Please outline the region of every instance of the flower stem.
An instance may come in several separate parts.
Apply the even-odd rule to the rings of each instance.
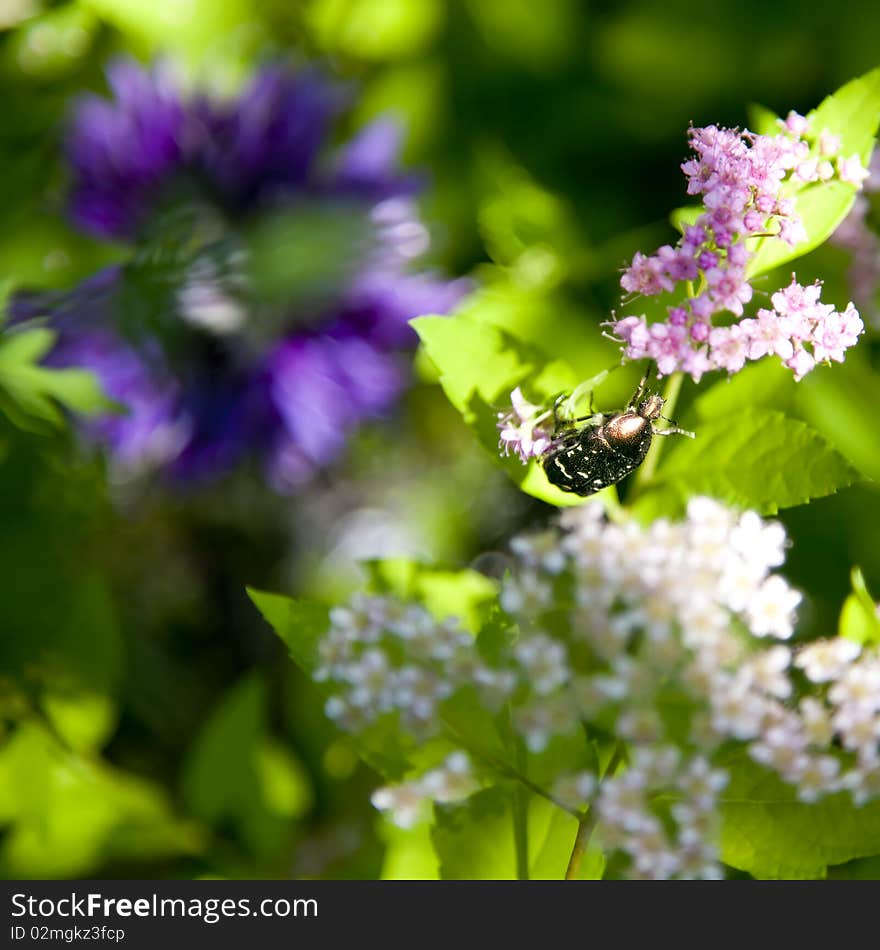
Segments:
[[[586,816],[580,820],[577,833],[570,857],[565,875],[565,880],[573,880],[577,879],[581,864],[598,817],[594,806]]]
[[[452,738],[466,751],[489,766],[500,774],[519,783],[534,794],[543,798],[580,820],[584,817],[584,813],[576,808],[572,808],[548,791],[538,785],[512,766],[471,742],[447,720],[443,719],[443,723]]]
[[[656,471],[665,440],[661,438],[654,438],[646,457],[633,479],[631,497],[638,495],[652,478]],[[665,414],[671,414],[675,408],[684,378],[683,372],[678,372],[671,375],[668,380],[663,394]]]
[[[519,782],[513,788],[513,815],[517,878],[519,880],[529,880],[528,816],[528,802],[527,789]],[[525,751],[520,747],[517,757],[517,768],[521,773],[525,773]]]
[[[577,879],[582,861],[594,829],[598,821],[598,812],[594,801],[590,806],[588,812],[579,818],[578,830],[575,839],[565,875],[565,880],[573,880]],[[618,744],[611,756],[603,775],[603,779],[614,774],[623,758],[623,746]]]

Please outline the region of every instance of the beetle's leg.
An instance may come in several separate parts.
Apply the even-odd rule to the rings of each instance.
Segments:
[[[553,425],[553,433],[559,431],[561,422],[568,426],[568,420],[561,420],[559,414],[559,407],[567,398],[566,392],[561,392],[556,398],[554,402],[552,411]]]

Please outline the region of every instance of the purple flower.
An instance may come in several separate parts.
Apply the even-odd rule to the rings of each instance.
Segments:
[[[92,368],[121,411],[84,424],[85,432],[109,448],[114,464],[127,471],[154,469],[181,480],[216,476],[250,455],[262,461],[271,484],[282,490],[295,489],[341,453],[351,432],[363,421],[386,415],[408,382],[406,353],[417,339],[407,321],[420,314],[449,312],[470,286],[412,268],[431,243],[413,202],[417,178],[396,168],[400,128],[385,119],[370,124],[343,146],[328,148],[328,141],[346,98],[314,70],[290,71],[276,65],[259,72],[236,98],[221,99],[202,93],[184,94],[167,64],[149,70],[121,61],[109,69],[111,101],[91,96],[77,104],[66,137],[72,176],[70,211],[75,225],[99,237],[130,242],[133,251],[127,263],[101,272],[66,293],[18,294],[11,305],[13,319],[45,318],[60,336],[49,360],[58,365]],[[279,271],[303,275],[303,288],[283,282],[280,289],[259,283],[253,232],[279,218],[291,236],[289,268],[281,243]],[[311,270],[331,275],[314,290]],[[331,222],[326,235],[315,233],[316,223]]]

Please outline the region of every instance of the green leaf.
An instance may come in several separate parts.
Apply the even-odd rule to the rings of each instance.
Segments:
[[[841,611],[838,628],[839,635],[864,644],[880,645],[880,607],[868,590],[862,572],[858,567],[854,567],[851,572],[852,593],[846,598]]]
[[[518,877],[514,830],[512,793],[510,787],[498,786],[476,793],[461,805],[435,806],[435,821],[432,836],[439,862],[441,878],[449,880],[510,880]],[[540,797],[530,796],[528,800],[527,834],[529,878],[544,880],[563,880],[578,828],[577,819]],[[590,848],[584,857],[579,875],[581,879],[600,879],[604,869],[604,861],[600,851]]]
[[[795,387],[794,409],[797,414],[819,431],[868,478],[880,482],[880,440],[877,436],[877,417],[876,408],[880,403],[880,379],[867,358],[867,352],[850,351],[845,364],[817,368]]]
[[[260,674],[252,673],[231,688],[208,718],[192,745],[183,769],[182,794],[191,812],[208,823],[231,822],[253,851],[268,855],[284,843],[290,820],[303,814],[311,807],[312,791],[307,774],[288,750],[276,742],[268,733],[267,694]]]
[[[381,594],[392,594],[400,599],[419,601],[440,621],[450,616],[458,618],[469,631],[476,634],[483,624],[491,607],[497,600],[498,587],[494,580],[471,569],[452,571],[435,569],[408,558],[375,560],[365,563],[370,579],[372,589]]]
[[[689,425],[698,427],[717,418],[748,408],[772,409],[789,413],[794,403],[799,384],[794,381],[791,371],[785,368],[776,358],[767,358],[747,364],[740,372],[728,377],[724,377],[699,394],[685,418]]]
[[[796,206],[808,236],[807,240],[792,248],[777,238],[762,239],[756,257],[749,262],[748,277],[755,277],[807,253],[827,240],[848,213],[858,192],[855,186],[836,180],[808,185],[792,191],[796,198]],[[807,116],[816,135],[826,130],[841,137],[841,156],[848,157],[857,154],[867,167],[880,120],[880,67],[848,83],[826,99]]]
[[[85,877],[115,860],[141,861],[160,860],[183,854],[196,854],[204,847],[204,837],[197,825],[176,819],[161,788],[146,780],[114,769],[91,756],[85,757],[64,748],[38,724],[26,722],[0,748],[0,825],[5,830],[0,843],[0,875],[7,879]]]
[[[875,69],[851,81],[829,96],[807,116],[816,135],[826,129],[832,133],[840,136],[842,141],[841,154],[845,157],[858,154],[864,166],[868,164],[880,120],[880,67]]]
[[[198,62],[208,51],[218,54],[221,49],[230,57],[238,57],[254,40],[243,29],[247,27],[254,28],[254,18],[246,0],[192,0],[185,8],[166,0],[83,0],[82,6],[126,34],[138,45],[145,45],[154,52],[170,50],[192,62]],[[217,55],[211,62],[228,68]],[[235,36],[237,41],[234,45],[224,38]]]
[[[747,106],[748,128],[754,132],[763,135],[775,135],[779,130],[777,123],[778,117],[772,110],[758,103],[752,103]]]
[[[696,431],[718,417],[750,407],[777,410],[801,420],[822,435],[842,455],[867,478],[880,480],[880,442],[877,438],[875,405],[880,404],[880,381],[863,354],[857,350],[850,353],[845,363],[818,367],[803,380],[797,383],[789,371],[776,359],[768,358],[749,364],[734,376],[721,380],[702,393],[694,403],[683,424]]]
[[[880,852],[880,803],[876,802],[857,807],[846,793],[834,795],[812,805],[798,801],[794,790],[775,775],[761,768],[743,756],[733,763],[730,784],[724,793],[721,809],[723,823],[721,845],[722,861],[762,879],[824,878],[828,865],[837,865],[858,858],[871,856]]]
[[[248,595],[262,615],[286,644],[295,662],[307,673],[311,673],[317,664],[317,643],[329,628],[329,609],[324,605],[313,601],[295,600],[286,596],[247,588]]]
[[[380,878],[384,880],[439,880],[438,861],[432,845],[430,825],[426,822],[421,822],[411,829],[401,829],[385,818],[381,823],[379,834],[386,847]]]
[[[763,514],[772,514],[783,508],[805,503],[813,498],[825,496],[859,480],[859,473],[818,433],[802,422],[778,411],[747,406],[737,412],[714,416],[695,426],[696,438],[678,440],[665,451],[659,470],[646,487],[646,494],[637,498],[636,511],[642,516],[680,511],[689,496],[707,494],[736,506],[756,509]]]
[[[31,428],[36,420],[55,425],[64,422],[58,406],[62,404],[73,410],[87,415],[110,411],[116,408],[104,395],[96,378],[88,371],[77,369],[52,369],[39,365],[39,361],[51,350],[55,340],[55,333],[43,327],[29,330],[8,332],[0,336],[0,405],[16,424],[24,428]]]
[[[526,285],[551,285],[560,282],[565,276],[567,261],[582,253],[585,243],[572,212],[558,196],[542,187],[520,166],[499,150],[486,148],[480,157],[479,171],[484,197],[479,207],[478,220],[484,243],[492,259],[498,263],[513,268],[514,279]]]
[[[828,867],[827,879],[852,880],[869,880],[876,881],[880,880],[880,855],[875,855],[870,857],[859,859],[840,865]]]

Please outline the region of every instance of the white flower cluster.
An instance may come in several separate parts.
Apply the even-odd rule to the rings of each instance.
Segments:
[[[411,781],[392,786],[381,787],[372,794],[371,801],[376,808],[388,814],[392,822],[403,828],[411,828],[424,817],[430,801],[447,804],[458,802],[470,796],[479,786],[474,776],[469,758],[464,752],[456,751],[449,755],[440,766]]]
[[[718,819],[718,796],[728,782],[728,775],[721,769],[713,769],[705,757],[698,755],[686,759],[673,745],[655,748],[637,747],[627,770],[604,781],[600,788],[597,804],[602,840],[605,847],[625,853],[631,860],[630,877],[645,879],[721,879],[723,875],[715,842]],[[656,804],[659,792],[670,801],[663,816]]]
[[[482,701],[493,709],[503,704],[516,682],[509,671],[494,671],[479,659],[472,637],[454,617],[439,621],[423,607],[389,598],[358,595],[345,607],[334,607],[330,614],[331,628],[318,645],[319,663],[313,678],[332,685],[333,693],[325,704],[325,713],[343,729],[358,732],[386,715],[398,714],[402,726],[419,740],[442,732],[438,706],[461,686],[468,684],[478,687]]]
[[[753,761],[776,772],[806,803],[839,791],[850,791],[856,804],[880,795],[880,650],[838,638],[790,648],[800,594],[773,570],[782,565],[787,541],[783,527],[752,512],[737,513],[708,498],[694,498],[681,522],[660,519],[645,527],[631,520],[611,521],[594,501],[561,515],[561,527],[512,541],[516,564],[501,583],[500,604],[512,622],[510,643],[496,646],[492,663],[479,653],[473,637],[453,620],[438,621],[422,607],[382,597],[360,597],[331,613],[331,629],[320,644],[317,677],[332,687],[326,710],[342,727],[356,731],[392,715],[419,741],[438,735],[458,746],[457,736],[444,728],[443,705],[468,688],[491,713],[509,705],[510,720],[531,754],[540,755],[557,739],[568,750],[583,732],[622,741],[624,768],[612,768],[602,780],[593,771],[559,772],[547,793],[573,812],[595,807],[604,844],[629,856],[631,874],[642,877],[717,877],[720,872],[713,838],[718,799],[729,775],[713,765],[717,752],[740,747]],[[423,800],[454,801],[476,788],[465,754],[456,752],[441,768],[397,787],[378,790],[373,802],[405,825],[424,812]]]

